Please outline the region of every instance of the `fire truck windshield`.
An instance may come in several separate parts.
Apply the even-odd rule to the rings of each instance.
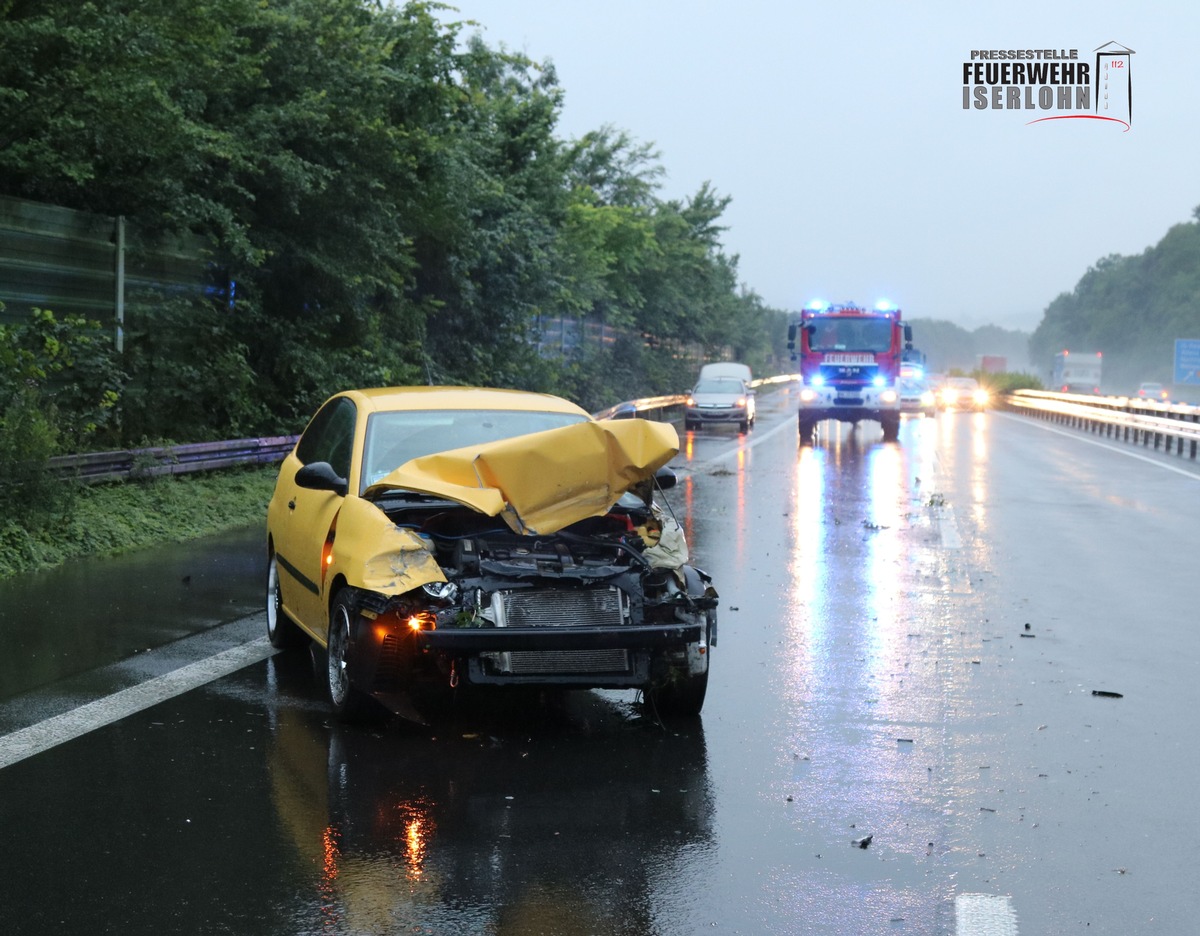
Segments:
[[[830,318],[813,322],[814,328],[809,341],[810,349],[816,352],[851,351],[882,353],[891,350],[893,322],[889,319],[861,318]]]

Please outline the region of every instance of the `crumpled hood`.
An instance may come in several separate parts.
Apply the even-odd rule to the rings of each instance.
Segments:
[[[639,419],[593,421],[421,457],[409,461],[366,489],[367,497],[392,489],[415,491],[452,500],[488,516],[500,516],[518,534],[550,534],[584,518],[605,514],[625,492],[666,464],[678,451],[678,434],[672,425]]]

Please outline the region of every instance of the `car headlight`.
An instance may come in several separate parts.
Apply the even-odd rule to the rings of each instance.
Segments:
[[[804,387],[800,393],[800,397],[803,402],[811,402],[816,399],[817,396],[816,391],[808,387]]]
[[[889,404],[896,402],[897,398],[898,398],[895,389],[885,389],[880,394],[880,399],[882,403]]]
[[[693,397],[689,396],[684,403],[688,407],[695,407],[696,403]]]
[[[982,389],[974,390],[973,397],[975,404],[980,405],[986,404],[988,402],[989,396],[987,391]]]
[[[921,404],[925,406],[933,405],[936,401],[935,395],[930,391],[926,391],[921,394],[920,399]]]

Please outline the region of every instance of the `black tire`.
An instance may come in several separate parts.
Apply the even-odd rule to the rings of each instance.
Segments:
[[[803,415],[799,417],[799,440],[802,445],[812,445],[814,441],[815,420],[806,419]]]
[[[351,676],[351,665],[352,629],[359,612],[352,602],[352,593],[347,589],[342,589],[335,597],[331,608],[326,653],[326,691],[335,716],[342,721],[353,721],[361,718],[369,712],[372,707],[370,698],[353,684]]]
[[[744,434],[749,432],[750,425],[749,421],[744,420],[739,423],[739,432]]]
[[[898,415],[886,416],[881,420],[883,434],[883,440],[886,442],[893,442],[898,440],[900,424],[900,420]]]
[[[711,611],[706,614],[706,644],[708,649],[704,656],[705,668],[703,672],[694,674],[676,671],[668,681],[647,691],[654,710],[660,717],[677,718],[695,718],[701,714],[708,686],[713,634],[715,630],[715,612]]]
[[[303,641],[304,635],[283,611],[277,559],[273,551],[269,557],[266,600],[267,634],[270,644],[279,649],[286,649],[300,645]]]
[[[689,420],[685,420],[685,431],[696,431],[699,427],[699,423]]]

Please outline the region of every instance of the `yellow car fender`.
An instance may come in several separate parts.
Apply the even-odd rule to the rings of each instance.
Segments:
[[[431,545],[413,530],[397,526],[375,504],[361,498],[347,497],[338,515],[327,581],[341,575],[349,585],[389,596],[398,595],[428,583],[447,581],[431,550]]]

